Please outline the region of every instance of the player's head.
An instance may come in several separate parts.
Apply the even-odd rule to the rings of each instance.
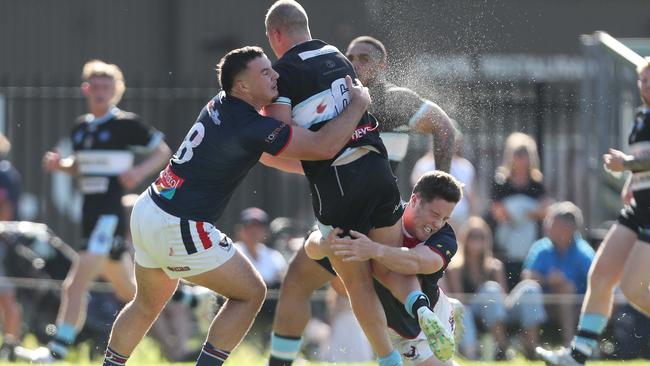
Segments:
[[[514,132],[508,136],[503,156],[502,164],[497,170],[496,181],[504,181],[514,174],[528,174],[529,178],[535,181],[541,181],[543,176],[539,168],[539,156],[536,141],[530,136],[520,132]]]
[[[100,60],[95,59],[88,62],[83,66],[82,73],[82,91],[91,105],[91,108],[96,107],[107,107],[111,105],[117,105],[121,99],[125,89],[125,84],[123,74],[119,67],[114,64],[109,64]]]
[[[638,77],[638,86],[640,94],[642,100],[646,106],[650,106],[650,57],[645,57],[645,62],[637,67]]]
[[[270,103],[278,96],[277,85],[278,74],[272,68],[271,62],[260,47],[254,46],[248,46],[241,48],[232,50],[221,59],[217,66],[217,74],[223,90],[229,95],[235,96],[248,102],[254,106],[259,108]]]
[[[583,224],[583,218],[581,210],[574,203],[567,201],[555,203],[549,206],[544,221],[544,226],[546,234],[556,247],[562,249],[566,249],[571,243],[575,235],[579,231]]]
[[[269,9],[266,14],[265,20],[266,34],[271,47],[278,58],[297,43],[306,41],[311,39],[307,14],[304,9],[298,2],[291,0],[278,0]]]
[[[471,260],[472,263],[479,263],[484,270],[489,268],[489,263],[492,259],[493,237],[492,232],[488,224],[481,217],[475,216],[471,216],[462,227],[459,234],[460,254],[461,262],[466,263],[467,258],[478,259],[478,261]]]
[[[367,36],[361,36],[352,40],[347,48],[346,55],[353,65],[356,73],[362,84],[367,85],[371,84],[386,67],[387,55],[386,49],[382,42],[373,37]]]
[[[449,174],[441,171],[431,171],[422,175],[415,185],[407,207],[404,212],[403,219],[404,224],[407,231],[418,239],[423,241],[443,227],[449,218],[454,208],[462,197],[462,184],[455,178]]]

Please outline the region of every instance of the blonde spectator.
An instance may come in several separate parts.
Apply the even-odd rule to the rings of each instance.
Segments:
[[[478,359],[478,326],[489,331],[496,343],[495,360],[506,359],[509,343],[506,333],[506,324],[511,322],[519,324],[523,332],[521,333],[524,356],[531,358],[534,354],[539,325],[547,319],[544,311],[541,286],[533,281],[521,281],[508,296],[504,267],[503,263],[492,256],[492,233],[488,225],[481,217],[470,217],[459,236],[459,253],[446,272],[447,284],[451,293],[471,293],[476,295],[466,301],[464,324],[464,336],[460,343],[460,350],[469,359]]]
[[[509,135],[506,142],[502,163],[497,169],[494,180],[492,195],[493,202],[490,208],[490,214],[495,223],[495,251],[505,263],[506,277],[511,288],[519,281],[522,263],[532,244],[539,236],[539,222],[545,215],[548,202],[542,174],[539,168],[539,159],[536,141],[531,136],[518,132]]]

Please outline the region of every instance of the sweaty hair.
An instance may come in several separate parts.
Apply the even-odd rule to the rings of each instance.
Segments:
[[[377,39],[373,37],[369,36],[359,36],[351,41],[349,47],[357,43],[365,43],[370,45],[376,49],[380,56],[382,62],[386,62],[387,58],[387,52],[385,47],[383,43]]]
[[[298,2],[291,0],[279,0],[272,5],[267,12],[265,19],[265,24],[267,32],[271,29],[280,29],[288,33],[293,34],[304,32],[308,32],[309,28],[308,23],[308,16],[304,9]]]
[[[430,202],[437,198],[443,199],[446,201],[455,203],[459,202],[462,197],[462,190],[463,184],[451,175],[445,172],[436,170],[423,174],[416,183],[413,189],[413,194],[419,194],[421,199],[425,202]]]
[[[219,62],[216,67],[217,75],[222,87],[226,94],[230,94],[234,85],[234,81],[238,74],[245,70],[247,67],[249,62],[264,55],[264,51],[260,47],[254,46],[247,46],[245,47],[233,50],[226,54]]]
[[[90,82],[91,79],[95,77],[103,77],[112,79],[115,84],[115,94],[111,102],[111,103],[116,105],[121,99],[126,88],[123,74],[120,68],[114,64],[109,64],[103,61],[97,59],[93,59],[84,64],[81,77],[83,82]]]

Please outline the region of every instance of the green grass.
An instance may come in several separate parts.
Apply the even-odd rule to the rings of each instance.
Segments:
[[[138,347],[127,364],[129,366],[145,366],[172,365],[193,366],[194,362],[186,363],[170,363],[162,362],[162,357],[159,348],[150,339],[145,339]],[[266,366],[266,359],[265,355],[260,355],[256,348],[243,343],[231,356],[225,365],[235,366]],[[69,362],[55,364],[58,366],[74,366],[97,365],[101,364],[101,360],[97,359],[92,361],[88,360],[88,347],[82,346],[80,350],[74,353],[69,356]],[[456,360],[459,365],[464,366],[483,366],[492,364],[506,366],[523,366],[527,365],[544,366],[542,361],[530,362],[522,358],[518,358],[507,362],[494,363],[488,362],[467,361],[462,359]],[[635,360],[633,361],[601,361],[588,363],[591,366],[646,366],[650,363],[646,360]],[[301,366],[312,365],[316,366],[335,365],[331,363],[323,363],[303,361],[294,362],[294,366]],[[337,366],[375,366],[378,364],[370,362],[371,363],[351,364],[346,364],[338,363]],[[27,363],[16,363],[0,362],[0,366],[30,365]]]

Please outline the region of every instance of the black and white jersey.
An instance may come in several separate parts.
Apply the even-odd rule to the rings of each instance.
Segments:
[[[345,79],[346,74],[356,78],[353,66],[337,48],[319,40],[311,40],[295,46],[284,54],[273,66],[274,70],[279,73],[278,86],[279,96],[275,103],[289,105],[292,109],[292,119],[300,126],[315,131],[319,130],[325,123],[334,118],[349,104],[349,97]],[[365,146],[371,146],[381,154],[385,156],[385,148],[379,136],[377,121],[366,113],[360,121],[349,142],[333,160],[321,161],[302,161],[305,174],[310,181],[316,176],[322,168],[330,166],[332,162],[350,152],[350,148]]]
[[[439,294],[438,282],[442,277],[446,268],[457,250],[457,242],[454,231],[449,224],[445,224],[441,229],[424,242],[422,242],[410,236],[405,232],[403,247],[413,248],[418,245],[425,245],[442,257],[444,262],[443,267],[438,271],[432,274],[418,275],[418,277],[421,281],[422,291],[430,298],[432,308],[437,301]],[[401,302],[392,295],[390,291],[378,282],[374,281],[376,291],[384,309],[387,319],[387,325],[402,337],[412,339],[417,337],[421,330],[417,319],[409,315]]]
[[[388,152],[388,158],[393,162],[401,162],[405,156],[407,152],[409,144],[409,135],[415,125],[430,107],[428,101],[424,100],[415,92],[407,88],[397,86],[387,82],[378,82],[368,86],[372,99],[372,103],[369,110],[372,115],[377,118],[379,125],[379,129],[382,140]]]
[[[634,126],[629,136],[628,141],[632,155],[638,159],[647,159],[650,155],[650,109],[642,109],[637,112]],[[638,208],[646,208],[642,211],[650,212],[650,171],[634,171],[630,187],[632,191]]]
[[[79,174],[79,188],[84,196],[83,211],[84,228],[88,226],[88,231],[94,226],[93,222],[98,216],[108,214],[116,214],[122,216],[121,198],[125,192],[118,180],[119,175],[133,166],[135,154],[149,152],[159,144],[163,138],[163,134],[146,124],[136,114],[113,107],[103,117],[95,118],[91,113],[78,117],[70,136],[72,141],[74,152]]]
[[[260,115],[253,106],[233,96],[228,96],[222,91],[203,108],[196,122],[191,128],[167,167],[161,172],[158,178],[149,188],[149,193],[157,205],[169,214],[185,219],[214,223],[222,214],[235,189],[251,169],[259,160],[263,152],[278,156],[288,145],[292,135],[292,127],[278,120]]]

